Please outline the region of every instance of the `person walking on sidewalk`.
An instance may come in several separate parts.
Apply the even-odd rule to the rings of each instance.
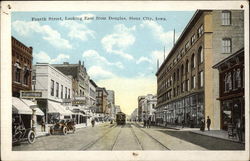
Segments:
[[[95,118],[92,118],[91,123],[93,128],[95,125]]]
[[[243,141],[242,136],[242,123],[240,118],[238,118],[236,124],[236,129],[239,141],[242,142]]]
[[[46,131],[45,126],[45,118],[43,117],[41,121],[41,131],[44,132]]]
[[[211,119],[210,120],[209,116],[207,116],[207,125],[208,131],[210,131]]]

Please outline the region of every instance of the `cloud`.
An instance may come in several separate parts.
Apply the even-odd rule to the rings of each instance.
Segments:
[[[12,24],[13,29],[22,36],[28,36],[28,35],[33,33],[37,33],[41,34],[43,39],[46,40],[52,45],[57,48],[66,49],[71,49],[72,47],[68,40],[62,38],[60,33],[49,26],[47,25],[41,25],[37,22],[33,21],[22,21],[16,20],[18,21],[14,21]]]
[[[114,77],[115,75],[109,71],[103,69],[102,67],[98,66],[93,66],[89,68],[88,73],[92,79],[98,80],[99,79],[105,79],[103,80]]]
[[[107,35],[101,40],[102,45],[105,50],[109,53],[118,55],[126,59],[130,60],[135,59],[131,55],[125,52],[125,51],[129,46],[133,45],[135,41],[135,36],[131,33],[136,30],[136,27],[134,26],[130,28],[127,27],[123,24],[119,24],[114,26],[114,33]]]
[[[107,89],[114,90],[115,92],[116,100],[115,104],[121,106],[122,111],[126,113],[126,114],[130,114],[132,113],[134,109],[138,107],[137,100],[138,96],[140,96],[150,94],[156,94],[156,87],[157,83],[155,77],[142,77],[144,76],[139,77],[129,78],[124,78],[115,76],[109,79],[96,81],[96,82],[100,87],[104,87]]]
[[[136,62],[136,64],[139,64],[144,62],[153,63],[151,62],[153,61],[148,58],[143,56],[139,58]]]
[[[154,21],[143,21],[143,23],[139,26],[144,27],[146,27],[150,29],[151,29],[153,35],[155,39],[157,39],[165,44],[167,44],[168,45],[173,43],[173,31],[164,31],[164,28],[156,22]],[[181,33],[176,33],[175,32],[177,38]],[[176,41],[177,39],[176,37]]]
[[[97,51],[93,50],[89,50],[85,51],[82,55],[82,57],[90,60],[94,60],[96,62],[100,62],[98,63],[110,66],[115,66],[121,69],[124,68],[123,64],[121,62],[117,62],[113,63],[109,61],[104,57],[99,55],[99,53]]]
[[[89,29],[85,24],[81,24],[75,21],[61,21],[63,22],[58,23],[62,26],[68,29],[69,31],[68,36],[72,39],[79,39],[83,41],[86,41],[90,38],[95,38],[95,31]]]
[[[44,63],[48,63],[52,64],[57,63],[62,63],[62,62],[67,60],[71,57],[69,55],[63,54],[59,54],[56,58],[52,58],[46,53],[42,51],[38,52],[40,53],[34,53],[34,57],[36,61],[37,62]]]

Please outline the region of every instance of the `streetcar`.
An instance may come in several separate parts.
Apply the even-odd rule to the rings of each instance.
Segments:
[[[118,112],[116,115],[116,121],[117,125],[124,125],[126,122],[126,114],[122,112]]]

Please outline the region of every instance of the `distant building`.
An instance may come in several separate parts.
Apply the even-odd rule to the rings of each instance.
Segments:
[[[219,82],[218,71],[211,67],[243,47],[244,47],[244,11],[240,10],[198,10],[191,19],[164,61],[161,65],[156,74],[157,78],[157,114],[162,118],[164,123],[173,124],[180,124],[183,120],[186,126],[199,126],[200,120],[208,116],[212,119],[211,128],[216,129],[221,129],[221,122],[220,118],[221,114],[220,103],[217,99],[219,96]]]
[[[122,112],[120,106],[119,105],[115,105],[115,111],[116,115],[118,112]]]
[[[96,98],[97,102],[96,107],[97,105],[97,111],[94,112],[98,113],[101,113],[108,114],[109,110],[108,112],[108,101],[107,99],[108,93],[105,88],[103,88],[97,87],[96,92],[97,92],[97,96]]]
[[[115,110],[115,92],[112,90],[107,90],[108,94],[108,97],[107,95],[108,102],[109,114],[111,118],[115,118],[115,113],[116,115]]]
[[[16,97],[20,97],[20,91],[22,90],[27,91],[31,91],[32,89],[32,78],[31,74],[32,70],[32,58],[33,60],[32,53],[32,47],[28,47],[21,42],[16,39],[17,38],[11,37],[12,39],[12,96]]]
[[[71,102],[72,96],[72,78],[73,77],[64,75],[64,74],[52,66],[46,63],[38,63],[33,66],[33,79],[34,83],[33,88],[34,91],[42,92],[42,97],[36,99],[39,107],[46,115],[45,114],[46,122],[49,123],[53,123],[56,119],[69,118],[70,118],[72,114],[67,108],[68,105],[69,107]]]
[[[90,106],[94,107],[95,105],[96,107],[96,98],[97,94],[96,89],[98,87],[95,82],[91,79],[90,78],[89,85],[89,102]]]
[[[138,117],[139,121],[142,121],[143,119],[143,115],[142,114],[143,110],[142,105],[143,107],[143,102],[145,98],[145,96],[139,96],[138,99]]]
[[[145,120],[145,119],[147,120],[150,116],[152,120],[152,117],[154,117],[155,108],[157,103],[157,98],[156,96],[151,94],[147,94],[146,96],[141,96],[138,103],[139,103],[141,108],[141,112],[140,116],[141,120]]]
[[[138,108],[135,108],[133,112],[131,114],[131,120],[133,121],[137,121],[138,119]]]
[[[242,123],[243,122],[245,121],[245,102],[244,91],[245,87],[244,76],[245,69],[244,62],[244,50],[243,48],[238,51],[224,59],[215,65],[214,68],[217,68],[219,71],[219,97],[217,98],[220,102],[220,109],[222,113],[221,116],[221,128],[227,131],[229,123],[230,124],[236,124],[237,120],[240,119]]]
[[[115,104],[115,92],[112,90],[107,90],[108,94],[108,97],[107,98],[110,103]]]
[[[64,64],[52,64],[53,68],[54,67],[66,75],[68,75],[72,76],[73,80],[72,87],[72,92],[73,96],[72,105],[90,106],[90,100],[89,96],[90,92],[89,83],[89,77],[83,62],[82,65],[80,60],[78,64],[70,64],[67,62],[62,63]]]

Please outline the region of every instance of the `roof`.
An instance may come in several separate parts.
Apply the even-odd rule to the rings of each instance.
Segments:
[[[91,84],[97,88],[98,87],[95,82],[91,79],[90,78],[90,82],[93,83]]]
[[[244,48],[242,48],[236,52],[233,54],[232,54],[226,58],[214,65],[212,68],[216,69],[217,68],[223,64],[227,62],[231,59],[243,53],[244,53]]]
[[[185,37],[193,27],[198,20],[200,18],[204,11],[212,11],[210,10],[197,10],[194,14],[190,21],[189,22],[184,29],[182,33],[179,37],[175,44],[169,53],[166,59],[165,59],[156,73],[156,77],[162,69],[166,63],[173,55],[178,48],[179,46],[185,38]]]

